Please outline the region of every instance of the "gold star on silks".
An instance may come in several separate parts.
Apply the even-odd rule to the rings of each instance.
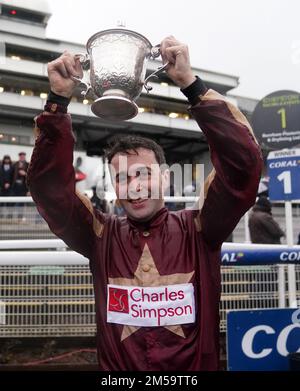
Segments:
[[[119,277],[117,278],[109,278],[109,284],[128,286],[152,287],[188,283],[194,274],[194,271],[187,273],[179,273],[167,275],[160,275],[158,271],[155,263],[147,244],[146,243],[136,270],[132,279]],[[139,326],[124,325],[121,337],[121,341],[124,340],[140,328]],[[183,330],[180,325],[172,325],[168,326],[162,326],[181,337],[185,338]],[[143,269],[148,270],[149,271],[144,271]]]

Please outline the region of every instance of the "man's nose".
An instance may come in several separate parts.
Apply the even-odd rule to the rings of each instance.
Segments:
[[[139,198],[143,196],[143,191],[146,190],[143,185],[142,181],[137,177],[133,177],[129,183],[128,193],[129,193],[130,198]]]
[[[141,192],[143,187],[141,181],[139,180],[137,180],[135,186],[136,187],[135,191],[137,192]]]
[[[141,191],[143,187],[140,179],[138,178],[140,177],[132,177],[129,183],[130,189],[135,192],[139,192]]]

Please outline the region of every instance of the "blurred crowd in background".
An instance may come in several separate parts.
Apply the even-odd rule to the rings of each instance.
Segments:
[[[14,163],[9,155],[5,155],[1,161],[0,172],[0,196],[26,196],[28,193],[28,189],[26,183],[26,175],[28,168],[29,164],[26,160],[26,152],[19,152],[19,160]]]

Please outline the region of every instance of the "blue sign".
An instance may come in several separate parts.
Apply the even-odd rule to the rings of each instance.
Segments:
[[[267,164],[269,180],[269,199],[275,201],[288,201],[300,199],[300,149],[295,149],[291,150],[273,151],[268,155]]]
[[[280,371],[289,370],[289,360],[287,356],[289,353],[300,352],[300,309],[273,309],[271,310],[231,311],[227,315],[227,348],[228,370],[237,371]]]
[[[261,265],[276,264],[300,264],[300,245],[290,247],[283,245],[268,245],[248,244],[224,243],[222,247],[221,257],[222,265],[233,266]]]

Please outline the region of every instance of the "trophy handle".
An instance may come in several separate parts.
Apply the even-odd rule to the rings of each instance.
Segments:
[[[161,66],[155,71],[146,78],[144,82],[144,87],[146,90],[148,94],[153,88],[153,87],[147,84],[150,78],[154,76],[156,77],[168,67],[169,63],[170,62],[168,62]]]
[[[151,56],[153,60],[154,59],[160,56],[161,52],[160,51],[160,46],[162,45],[158,44],[154,46],[153,46],[150,51],[150,58]]]
[[[88,54],[86,53],[78,53],[80,54],[75,54],[75,59],[77,59],[78,58],[84,70],[88,70],[90,67],[90,58]],[[84,85],[86,89],[82,91],[81,90],[81,95],[85,98],[88,93],[91,89],[92,88],[91,85],[78,77],[72,76],[71,78],[75,81],[76,81],[80,84]]]
[[[144,82],[144,87],[148,93],[154,88],[150,86],[148,84],[149,79],[154,76],[156,77],[168,67],[169,63],[170,62],[168,62],[161,66],[155,71],[146,78]],[[150,58],[151,56],[153,60],[161,55],[160,48],[160,44],[156,44],[158,45],[153,46],[150,51]]]

